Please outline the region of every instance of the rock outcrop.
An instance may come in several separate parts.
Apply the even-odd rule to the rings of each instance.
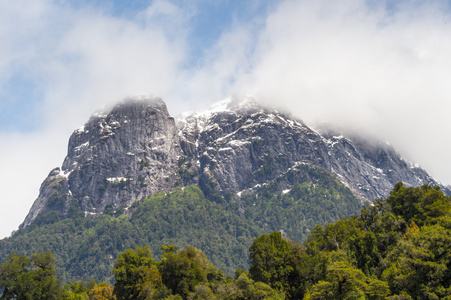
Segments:
[[[416,186],[424,184],[439,185],[427,172],[407,162],[388,144],[347,137],[342,133],[313,130],[299,120],[272,109],[261,106],[252,98],[230,98],[218,103],[204,113],[185,113],[175,119],[170,116],[163,101],[158,98],[139,97],[127,99],[117,105],[107,114],[94,114],[84,126],[73,133],[69,141],[68,154],[61,168],[54,169],[41,186],[40,194],[21,227],[26,227],[41,213],[54,209],[63,217],[73,205],[88,214],[96,215],[103,212],[107,206],[128,208],[133,202],[156,192],[166,192],[177,186],[197,184],[212,201],[226,195],[239,195],[243,191],[273,179],[298,163],[308,163],[321,167],[333,174],[357,195],[370,200],[388,195],[395,182],[402,181],[407,185]],[[450,192],[447,188],[441,187],[446,193]]]
[[[94,114],[84,126],[73,133],[69,141],[68,152],[61,169],[54,169],[41,186],[39,197],[35,202],[21,227],[26,227],[34,220],[39,213],[52,209],[47,200],[51,194],[65,196],[65,203],[58,211],[60,215],[65,215],[71,204],[77,206],[87,214],[97,214],[102,212],[108,204],[114,207],[127,207],[135,201],[159,191],[167,191],[176,185],[177,177],[177,162],[182,153],[179,144],[179,139],[174,119],[169,114],[165,104],[160,98],[148,98],[138,97],[127,99],[116,105],[109,114]],[[59,189],[51,188],[56,184],[60,185]]]

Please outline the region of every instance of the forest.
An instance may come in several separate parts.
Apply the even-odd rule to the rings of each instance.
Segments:
[[[55,259],[50,252],[35,253],[28,256],[11,254],[0,267],[0,284],[3,293],[0,299],[451,299],[451,198],[443,194],[439,188],[424,185],[420,187],[407,187],[398,182],[386,199],[379,199],[362,208],[360,213],[328,224],[315,226],[303,243],[284,237],[280,231],[259,235],[248,248],[249,269],[237,268],[232,276],[215,267],[202,250],[189,245],[182,248],[169,244],[160,246],[160,259],[155,258],[149,246],[140,246],[122,251],[114,261],[111,271],[113,282],[83,281],[63,282],[56,274]]]

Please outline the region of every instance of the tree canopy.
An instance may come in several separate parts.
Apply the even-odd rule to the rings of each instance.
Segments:
[[[236,269],[234,279],[225,275],[211,263],[206,253],[191,245],[180,249],[174,245],[162,245],[160,250],[162,254],[160,259],[155,259],[150,246],[139,246],[122,251],[116,259],[112,270],[114,285],[103,282],[73,282],[64,286],[56,276],[55,259],[50,252],[35,253],[29,256],[10,255],[0,267],[0,287],[2,291],[1,299],[62,299],[66,300],[95,299],[167,299],[231,299],[235,300],[252,299],[409,299],[451,299],[451,198],[445,195],[437,188],[426,185],[419,187],[406,187],[399,183],[393,189],[388,198],[377,200],[362,209],[360,214],[324,225],[317,225],[303,244],[284,237],[281,231],[261,235],[254,240],[249,248],[250,271],[240,268]]]

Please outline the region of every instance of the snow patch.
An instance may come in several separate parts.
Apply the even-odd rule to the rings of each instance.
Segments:
[[[89,132],[90,131],[86,131],[85,126],[84,124],[83,126],[82,126],[75,131],[77,133],[75,134],[80,134]]]
[[[230,97],[229,97],[210,106],[204,114],[211,114],[219,112],[230,111],[228,108],[229,104],[232,102],[232,98]]]
[[[107,117],[107,114],[104,112],[95,112],[92,116],[97,118],[101,118],[103,119]]]
[[[121,126],[119,122],[117,121],[113,121],[109,123],[111,124],[110,125],[117,128]]]
[[[72,172],[73,171],[66,171],[60,170],[58,175],[62,177],[65,177],[67,180],[69,176]]]
[[[410,168],[412,169],[416,168],[420,168],[420,167],[419,163],[416,163],[410,162]]]
[[[95,215],[93,216],[98,215],[96,213],[92,212],[85,211],[84,213],[85,217],[88,215]]]
[[[81,149],[89,146],[89,142],[90,141],[86,142],[74,148],[75,151],[80,151]]]
[[[106,178],[106,180],[112,183],[117,183],[124,182],[128,180],[132,180],[130,178],[122,177],[108,177],[110,178]]]
[[[232,146],[238,147],[242,146],[246,144],[252,144],[248,141],[242,140],[232,140],[227,143]]]

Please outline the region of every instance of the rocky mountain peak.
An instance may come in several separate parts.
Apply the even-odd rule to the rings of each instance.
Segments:
[[[21,227],[29,225],[37,215],[37,212],[44,212],[53,208],[49,206],[49,198],[57,198],[59,215],[65,215],[73,204],[87,214],[97,214],[103,212],[106,206],[121,207],[127,207],[135,201],[159,191],[169,191],[176,183],[177,161],[181,154],[175,121],[169,114],[165,104],[160,98],[142,97],[126,98],[107,113],[95,113],[84,126],[74,131],[69,140],[68,153],[64,161],[60,173],[52,172],[41,187],[40,194]],[[49,186],[59,186],[59,189],[49,189]]]
[[[68,153],[61,168],[52,171],[42,185],[39,196],[21,227],[27,226],[41,213],[55,209],[61,216],[65,216],[71,207],[76,207],[87,214],[98,215],[108,206],[127,209],[133,202],[157,192],[166,192],[177,186],[192,184],[199,185],[207,197],[213,201],[222,201],[224,195],[238,197],[244,191],[278,178],[296,165],[309,164],[322,168],[332,174],[359,196],[370,200],[388,195],[394,184],[402,180],[406,185],[417,186],[425,183],[439,185],[425,171],[406,162],[390,145],[366,142],[364,138],[348,137],[338,132],[313,130],[300,121],[261,104],[253,97],[231,97],[215,104],[204,112],[184,113],[175,119],[170,116],[162,99],[151,97],[131,97],[117,104],[110,112],[94,114],[85,125],[73,133],[69,140]],[[289,182],[280,182],[285,185],[289,188]]]

